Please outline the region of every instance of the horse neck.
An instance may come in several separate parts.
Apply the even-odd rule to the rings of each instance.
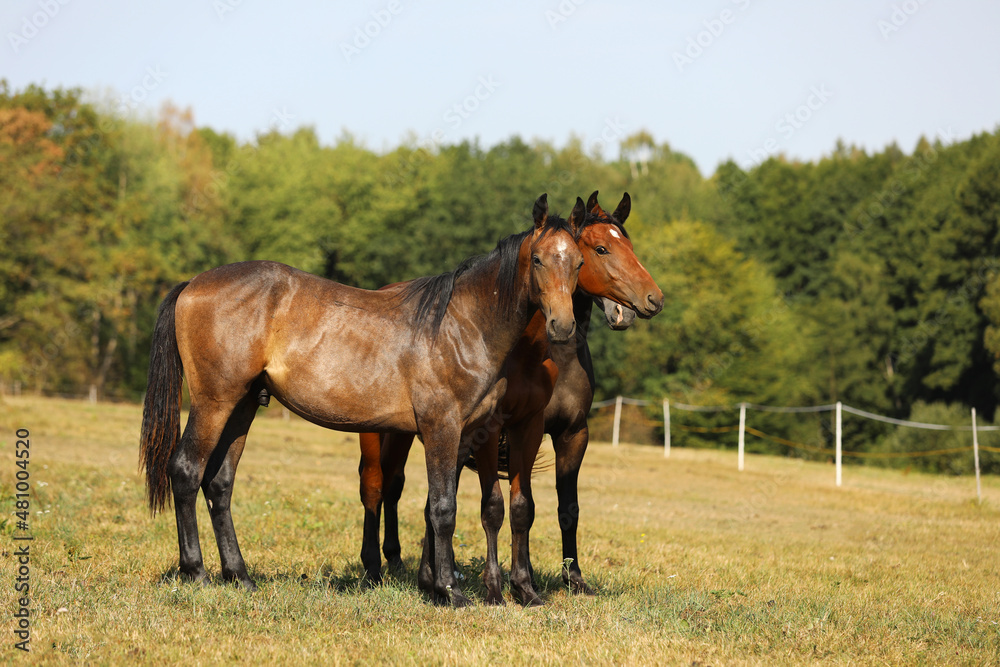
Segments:
[[[573,303],[574,315],[577,325],[576,340],[574,345],[554,345],[549,347],[549,354],[559,367],[561,383],[565,389],[565,378],[582,371],[590,375],[591,362],[587,338],[589,331],[593,301],[592,297],[578,290],[573,294]]]
[[[528,273],[530,263],[528,259],[532,236],[528,235],[521,243],[517,260],[517,279],[510,311],[504,313],[502,298],[498,291],[497,278],[501,268],[500,257],[493,259],[473,275],[466,274],[465,279],[456,284],[455,293],[469,295],[471,305],[466,312],[466,316],[477,323],[487,347],[502,358],[512,349],[538,309],[537,305],[531,302]]]
[[[589,332],[593,302],[593,298],[578,290],[573,294],[573,305],[574,315],[577,326],[577,336],[586,339]]]
[[[550,344],[546,330],[546,321],[540,310],[536,310],[517,342],[512,356],[516,353],[520,362],[530,366],[540,364],[549,356]]]
[[[545,325],[545,320],[540,311],[536,310],[535,314],[530,320],[521,338],[521,344],[537,349],[542,358],[548,354],[550,348]],[[577,325],[577,346],[587,338],[591,321],[593,298],[578,290],[573,295],[573,305],[574,315]]]

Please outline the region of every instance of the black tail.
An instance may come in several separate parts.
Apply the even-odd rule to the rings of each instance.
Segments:
[[[185,282],[174,287],[161,304],[152,339],[147,389],[144,402],[140,447],[140,467],[145,467],[149,507],[154,515],[165,507],[170,489],[170,481],[167,471],[167,466],[180,438],[180,410],[183,369],[177,345],[175,329],[175,307],[179,294],[189,284]]]
[[[502,428],[498,444],[498,475],[499,479],[509,479],[510,465],[510,447],[507,430]],[[532,475],[548,470],[551,466],[551,462],[545,460],[542,456],[537,456],[532,468]],[[475,460],[471,450],[464,464],[465,467],[473,471],[477,471]]]

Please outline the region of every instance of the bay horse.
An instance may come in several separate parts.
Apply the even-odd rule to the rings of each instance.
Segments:
[[[497,555],[498,533],[504,518],[503,498],[499,487],[497,446],[502,430],[505,436],[511,499],[512,559],[510,580],[515,596],[528,607],[542,603],[533,585],[527,537],[535,514],[531,490],[531,473],[545,427],[544,413],[563,370],[552,359],[562,357],[571,378],[581,364],[577,356],[581,346],[588,366],[590,359],[585,336],[577,339],[577,346],[551,345],[544,335],[543,322],[536,317],[530,323],[504,364],[508,387],[497,413],[486,428],[481,427],[465,436],[479,441],[480,447],[474,450],[482,493],[482,522],[488,540],[483,578],[487,590],[486,603],[502,604],[501,575]],[[570,217],[585,262],[580,272],[574,302],[578,333],[590,326],[590,304],[595,300],[603,306],[609,326],[615,329],[628,328],[635,316],[652,317],[662,309],[662,293],[637,258],[623,226],[632,206],[627,192],[611,217],[600,207],[595,191],[585,206],[580,198]],[[365,528],[361,555],[369,577],[378,581],[381,562],[378,553],[379,512],[384,497],[386,513],[384,550],[391,569],[401,567],[397,506],[405,479],[403,471],[413,437],[405,434],[362,433],[361,494],[365,510]],[[593,394],[593,373],[589,371],[589,396],[576,404],[588,403],[582,415],[585,424]]]
[[[223,578],[255,590],[238,545],[230,511],[235,472],[263,391],[275,397],[289,409],[313,423],[337,430],[418,433],[425,443],[429,486],[428,525],[433,531],[427,584],[436,596],[458,607],[470,604],[455,578],[452,539],[455,523],[457,466],[462,457],[461,434],[491,413],[507,386],[500,367],[533,316],[541,311],[547,335],[555,342],[573,339],[576,327],[571,297],[583,259],[568,225],[559,218],[548,221],[546,195],[535,201],[534,227],[500,241],[488,256],[469,259],[452,272],[411,282],[392,290],[372,291],[345,286],[273,261],[242,262],[212,269],[176,286],[161,303],[153,337],[140,447],[140,465],[145,467],[149,507],[155,513],[163,509],[172,490],[178,533],[180,575],[203,583],[208,580],[198,539],[196,504],[199,487],[204,491],[220,555]],[[187,376],[191,404],[188,423],[180,436],[181,375]]]

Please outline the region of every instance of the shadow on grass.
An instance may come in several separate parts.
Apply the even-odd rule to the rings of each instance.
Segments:
[[[360,564],[352,564],[338,570],[330,564],[323,564],[319,569],[319,578],[297,571],[278,571],[265,572],[249,567],[250,578],[257,586],[298,584],[303,585],[315,585],[319,582],[340,593],[354,593],[373,588],[379,585],[367,579],[365,571]],[[400,570],[389,571],[383,566],[383,582],[390,584],[398,583],[404,586],[412,585],[416,589],[417,583],[416,574],[418,563],[416,559],[411,558],[404,561],[404,567]],[[156,578],[158,585],[171,585],[175,584],[198,585],[194,581],[181,573],[178,566],[173,566],[161,572]],[[239,586],[236,582],[224,579],[220,573],[209,571],[207,580],[200,582],[200,586]]]
[[[385,586],[418,592],[417,574],[419,566],[419,557],[403,558],[403,568],[391,569],[383,564],[381,584],[368,580],[363,567],[359,562],[339,569],[328,563],[320,565],[318,577],[292,570],[264,572],[250,568],[251,579],[259,587],[297,585],[326,587],[340,594],[358,594]],[[477,604],[482,604],[488,594],[482,579],[484,561],[481,557],[474,557],[470,561],[457,563],[461,590]],[[557,596],[573,595],[562,579],[561,570],[535,569],[533,583],[543,602],[547,603]],[[160,573],[157,578],[158,585],[199,585],[182,575],[176,565]],[[635,591],[629,587],[603,582],[594,587],[598,595],[611,597],[629,594]],[[202,587],[214,586],[240,588],[236,582],[224,579],[219,572],[210,571],[208,579],[199,583]],[[448,606],[446,601],[425,591],[418,591],[425,601],[440,606]],[[504,569],[504,591],[508,604],[519,604],[510,598],[509,570]]]

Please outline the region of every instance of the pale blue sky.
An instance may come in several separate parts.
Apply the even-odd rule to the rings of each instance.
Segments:
[[[247,139],[277,123],[287,129],[311,124],[328,144],[346,129],[375,151],[392,148],[408,137],[422,143],[478,138],[487,147],[516,134],[563,144],[574,133],[590,147],[604,143],[604,157],[618,157],[617,139],[642,129],[695,159],[703,173],[730,157],[745,166],[777,151],[799,159],[816,159],[832,150],[838,138],[877,151],[894,140],[908,152],[921,135],[962,139],[1000,124],[1000,3],[995,0],[849,0],[823,3],[780,0],[716,0],[702,3],[577,0],[496,3],[416,0],[266,3],[261,0],[138,1],[6,0],[0,8],[0,73],[16,90],[29,83],[107,91],[141,111],[155,110],[164,99],[194,110],[196,122]]]

